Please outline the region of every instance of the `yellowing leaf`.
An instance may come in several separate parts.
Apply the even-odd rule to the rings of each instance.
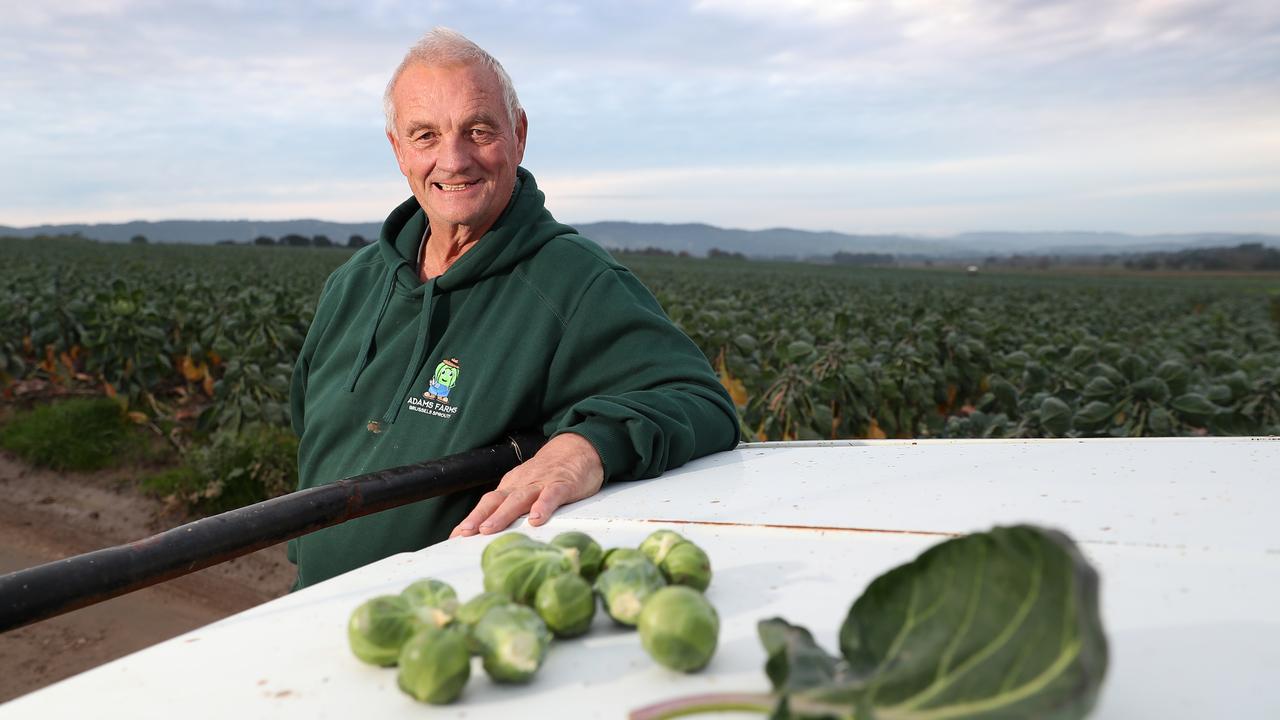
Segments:
[[[732,376],[722,365],[719,375],[720,382],[729,394],[734,403],[739,407],[745,407],[748,402],[748,395],[745,386],[742,381]]]
[[[868,426],[867,437],[871,439],[886,439],[887,435],[879,425],[876,419],[872,418]]]
[[[188,382],[200,382],[205,374],[201,364],[197,364],[190,356],[185,354],[178,357],[176,364],[178,370]]]

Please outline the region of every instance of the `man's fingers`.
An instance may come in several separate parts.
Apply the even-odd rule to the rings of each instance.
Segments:
[[[543,489],[529,509],[529,521],[531,525],[538,526],[545,524],[556,509],[570,500],[571,489],[567,483],[552,483]]]
[[[512,489],[501,504],[484,520],[479,525],[480,534],[490,534],[498,532],[508,527],[515,519],[529,511],[540,490],[536,487],[526,486]]]
[[[481,497],[476,506],[460,524],[451,532],[450,537],[469,536],[477,533],[479,525],[487,519],[507,498],[507,492],[500,490],[495,490],[487,493]]]
[[[498,489],[483,496],[472,511],[451,533],[450,537],[497,533],[506,528],[520,516],[528,512],[530,526],[543,526],[560,506],[592,495],[599,490],[603,480],[603,468],[597,452],[586,439],[572,433],[564,433],[552,439],[530,460],[507,473],[500,482]]]

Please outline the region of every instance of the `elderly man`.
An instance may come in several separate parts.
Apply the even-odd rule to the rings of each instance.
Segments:
[[[589,497],[607,481],[652,477],[698,456],[733,447],[739,434],[735,410],[701,351],[669,321],[649,291],[606,253],[551,217],[532,176],[521,166],[529,124],[507,74],[489,54],[455,32],[436,28],[409,51],[386,90],[387,137],[413,195],[388,216],[377,243],[358,252],[327,280],[295,370],[291,392],[292,422],[299,437],[300,488],[500,442],[512,430],[538,427],[551,439],[535,456],[503,477],[492,493],[459,493],[372,515],[306,536],[290,544],[290,556],[299,569],[298,588],[398,552],[416,550],[451,536],[497,533],[526,512],[531,525],[543,525],[560,505]]]

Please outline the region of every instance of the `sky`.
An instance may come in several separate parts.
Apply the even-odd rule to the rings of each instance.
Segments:
[[[42,4],[0,0],[0,225],[178,219],[319,219],[354,222],[379,221],[410,193],[383,134],[382,91],[407,48],[433,25],[457,29],[494,54],[512,76],[531,126],[525,160],[557,218],[568,223],[616,220],[932,235],[969,231],[1280,232],[1280,3],[1270,0],[695,0],[680,2],[307,1],[62,0]]]

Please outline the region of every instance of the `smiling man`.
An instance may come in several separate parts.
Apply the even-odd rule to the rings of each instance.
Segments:
[[[452,536],[496,533],[526,513],[532,526],[544,524],[559,506],[594,495],[605,482],[652,477],[701,455],[734,447],[739,429],[732,403],[700,350],[672,324],[642,283],[601,249],[552,217],[531,174],[522,167],[528,121],[505,70],[490,55],[454,31],[436,28],[411,49],[390,81],[384,100],[388,139],[413,195],[387,217],[378,242],[358,252],[328,278],[295,370],[291,392],[292,423],[299,437],[300,489],[500,442],[512,431],[537,427],[551,439],[535,456],[503,477],[495,491],[459,493],[368,516],[291,541],[288,554],[298,567],[299,588],[395,553],[416,550]]]

